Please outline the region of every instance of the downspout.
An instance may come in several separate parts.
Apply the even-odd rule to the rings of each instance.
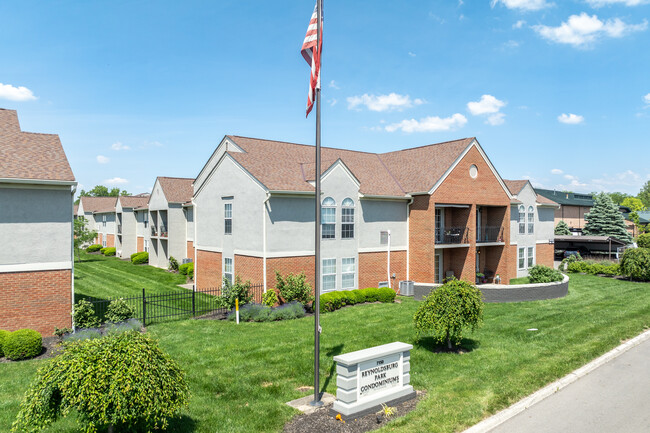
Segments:
[[[271,196],[270,192],[266,191],[266,198],[263,203],[263,210],[262,214],[263,222],[262,228],[263,226],[263,278],[264,294],[267,290],[267,243],[266,220],[266,211],[267,207],[266,206],[269,201]]]
[[[193,210],[193,214],[194,234],[193,241],[194,259],[193,257],[194,265],[194,279],[193,290],[196,291],[197,287],[197,265],[198,265],[197,258],[197,251],[198,241],[197,237],[198,213],[198,209],[193,196],[191,199]]]
[[[387,230],[388,238],[388,243],[387,241],[388,246],[387,257],[387,268],[388,282],[389,288],[392,288],[391,283],[390,261],[390,257],[391,239],[391,235],[390,230]]]
[[[410,207],[414,200],[414,197],[411,197],[407,204],[407,234],[406,241],[407,245],[406,270],[406,280],[410,280]]]
[[[74,311],[74,297],[75,293],[74,284],[74,196],[76,192],[76,184],[71,187],[71,200],[73,205],[71,208],[71,212],[72,216],[71,221],[71,279],[71,318],[73,317]],[[74,322],[72,322],[73,331],[75,328]]]

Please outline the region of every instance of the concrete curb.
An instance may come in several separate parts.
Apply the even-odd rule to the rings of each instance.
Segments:
[[[464,433],[483,433],[488,432],[509,419],[522,412],[528,408],[562,389],[606,363],[619,356],[630,349],[650,339],[650,330],[648,330],[618,346],[600,357],[579,368],[560,379],[550,384],[507,408],[484,420],[464,431]]]

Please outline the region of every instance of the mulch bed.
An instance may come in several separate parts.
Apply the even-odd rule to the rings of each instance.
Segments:
[[[300,415],[292,419],[289,423],[285,425],[283,433],[362,433],[378,429],[390,422],[381,415],[375,414],[370,414],[358,419],[352,419],[344,422],[336,419],[330,412],[331,406],[327,405],[311,414],[306,414]],[[396,419],[415,409],[417,404],[425,395],[425,391],[417,391],[417,397],[394,406],[397,410],[397,415],[391,419]]]
[[[35,357],[29,359],[44,359],[51,358],[55,356],[60,353],[61,349],[59,346],[61,339],[57,336],[53,336],[49,337],[42,338],[42,346],[43,346],[41,354]],[[22,362],[26,360],[13,361],[3,357],[4,358],[0,358],[0,363]]]

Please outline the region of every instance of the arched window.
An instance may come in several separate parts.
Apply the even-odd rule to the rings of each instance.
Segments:
[[[528,208],[528,234],[534,234],[534,209],[531,205]]]
[[[322,239],[335,239],[336,210],[336,203],[334,199],[330,197],[326,197],[322,202],[321,213],[321,233]]]
[[[343,239],[354,239],[354,201],[349,198],[345,198],[342,203],[342,214],[341,237]]]
[[[525,207],[521,204],[518,209],[519,234],[525,234],[526,232],[526,218]]]

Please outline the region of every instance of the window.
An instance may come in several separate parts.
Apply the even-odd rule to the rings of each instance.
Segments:
[[[148,242],[148,241],[146,238],[144,241],[144,251],[147,252],[149,251]]]
[[[106,215],[103,215],[102,218],[103,227],[106,227]]]
[[[144,228],[146,229],[148,225],[149,219],[148,212],[144,212],[143,215]]]
[[[534,247],[528,247],[528,257],[527,255],[528,267],[529,269],[533,267],[534,265]]]
[[[224,206],[224,225],[225,229],[224,233],[227,234],[232,234],[232,203],[225,203]]]
[[[528,208],[528,234],[533,234],[534,232],[534,209],[531,205]]]
[[[343,239],[354,239],[354,204],[353,199],[347,198],[342,202],[342,214],[341,237]]]
[[[526,249],[523,247],[519,248],[518,249],[518,269],[522,270],[525,269],[525,257]]]
[[[321,227],[322,239],[335,239],[336,208],[336,202],[330,197],[328,197],[323,200],[322,204],[321,213]]]
[[[525,212],[525,208],[522,204],[519,208],[518,216],[519,218],[519,234],[525,234],[526,232],[526,219],[525,221],[526,216]]]
[[[435,222],[434,220],[435,227],[435,243],[443,243],[443,236],[444,222],[443,218],[444,218],[443,210],[439,208],[435,208]]]
[[[234,280],[233,277],[233,259],[231,258],[224,258],[224,264],[223,277],[229,281],[232,284]]]
[[[341,269],[342,276],[342,289],[354,289],[355,285],[355,275],[356,269],[355,262],[355,258],[342,258],[342,271]]]
[[[322,290],[327,291],[336,290],[336,259],[322,259]]]
[[[107,247],[107,243],[105,239],[104,241],[103,239],[102,245],[105,249]]]

